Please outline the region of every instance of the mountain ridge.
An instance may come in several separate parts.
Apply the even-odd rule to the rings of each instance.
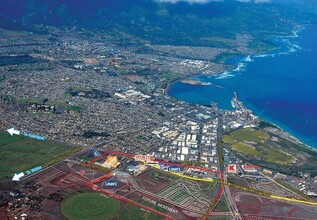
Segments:
[[[175,4],[161,3],[151,0],[120,0],[116,1],[106,0],[96,0],[92,2],[85,0],[46,0],[42,1],[38,0],[4,0],[0,12],[0,27],[8,29],[27,29],[31,30],[34,25],[41,24],[55,26],[81,26],[87,28],[97,28],[109,30],[112,28],[119,28],[130,34],[156,44],[174,44],[202,46],[214,46],[214,41],[205,39],[220,38],[233,39],[239,34],[246,34],[265,42],[270,34],[285,35],[290,34],[294,27],[313,15],[296,6],[281,8],[281,5],[273,3],[265,4],[242,3],[231,0],[227,0],[223,2],[212,2],[205,4],[189,4],[182,2]]]

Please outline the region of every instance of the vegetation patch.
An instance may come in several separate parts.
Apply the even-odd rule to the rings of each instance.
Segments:
[[[66,97],[75,97],[77,96],[87,98],[96,99],[98,100],[105,101],[106,99],[111,97],[109,93],[98,89],[94,89],[81,87],[73,87],[69,89],[64,93],[65,98]]]
[[[105,132],[101,132],[89,131],[85,131],[83,135],[83,137],[87,138],[98,137],[109,137],[110,135],[109,133]]]
[[[255,142],[268,141],[266,140],[270,137],[268,133],[264,131],[251,128],[243,128],[245,129],[240,129],[232,132],[230,135],[232,138],[234,140],[238,142],[249,141]]]
[[[22,172],[37,166],[42,166],[49,162],[61,157],[63,158],[68,154],[66,153],[73,150],[76,149],[70,146],[52,141],[46,140],[42,141],[21,136],[15,135],[11,136],[8,132],[0,132],[0,156],[1,160],[0,171],[0,179],[11,178],[16,173]]]
[[[265,161],[273,163],[286,164],[291,164],[297,161],[295,157],[283,151],[281,147],[276,143],[273,140],[269,133],[260,129],[254,128],[242,128],[244,129],[239,129],[228,134],[223,137],[223,142],[231,146],[232,150],[240,154],[244,155],[248,157],[258,158]]]
[[[153,220],[163,219],[164,218],[160,216],[153,213],[147,212],[140,209],[140,208],[129,203],[126,203],[122,209],[121,209],[119,214],[117,215],[115,219],[120,220],[134,220],[138,219]]]
[[[23,98],[18,98],[16,101],[17,104],[28,105],[30,106],[34,104],[38,106],[39,107],[43,105],[52,106],[60,108],[67,111],[73,110],[71,111],[80,111],[83,109],[79,106],[73,105],[69,103],[65,102],[61,102],[53,100],[43,99],[37,98],[33,99]]]
[[[216,57],[214,60],[214,62],[219,63],[223,63],[221,64],[225,63],[225,61],[229,59],[239,55],[240,54],[235,53],[225,52],[226,53],[222,53],[217,56]]]
[[[17,101],[18,104],[36,104],[40,105],[45,103],[44,102],[43,99],[32,99],[22,98],[18,98]]]
[[[72,220],[88,220],[86,219],[103,220],[112,219],[116,215],[120,208],[119,201],[111,197],[107,197],[99,193],[87,192],[85,193],[80,193],[70,197],[61,205],[61,210],[63,214],[67,219]]]
[[[251,145],[243,143],[237,143],[232,146],[234,151],[240,152],[241,153],[250,155],[259,157],[263,157],[263,154],[254,147]]]

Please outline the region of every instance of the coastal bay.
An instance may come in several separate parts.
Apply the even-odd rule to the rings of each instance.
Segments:
[[[207,82],[221,86],[223,89],[212,86],[191,85],[177,82],[172,85],[169,90],[169,95],[186,102],[209,105],[212,102],[217,102],[220,108],[231,109],[230,101],[233,95],[233,91],[237,92],[241,101],[258,116],[279,126],[301,140],[306,144],[317,148],[317,90],[314,84],[317,82],[317,74],[316,76],[317,65],[315,61],[317,57],[316,41],[317,37],[317,25],[309,25],[303,30],[289,37],[277,38],[273,41],[281,48],[267,54],[258,55],[243,57],[236,57],[227,61],[228,64],[233,64],[238,67],[232,71],[227,71],[215,75],[198,77],[199,81]]]

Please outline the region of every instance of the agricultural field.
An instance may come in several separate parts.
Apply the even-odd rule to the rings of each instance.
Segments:
[[[114,199],[115,198],[108,197],[99,193],[93,193],[88,192],[84,193],[79,193],[74,195],[70,197],[64,202],[63,202],[61,206],[61,210],[63,214],[67,219],[72,220],[84,220],[88,219],[101,220],[112,219],[116,215],[120,208],[120,204],[118,200]]]
[[[226,144],[231,146],[232,150],[243,155],[255,157],[272,163],[285,164],[291,164],[295,162],[296,158],[292,155],[285,152],[280,148],[276,147],[279,143],[274,142],[269,133],[259,129],[251,128],[245,128],[234,131],[227,135],[223,136],[223,142]]]
[[[37,166],[42,166],[46,163],[71,150],[74,149],[73,147],[63,144],[47,140],[42,141],[38,140],[15,135],[13,136],[6,132],[0,132],[0,157],[1,161],[0,170],[0,179],[11,178],[16,173],[22,172]]]

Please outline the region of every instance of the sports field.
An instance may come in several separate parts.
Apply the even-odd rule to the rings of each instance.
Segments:
[[[14,173],[18,173],[39,166],[43,165],[47,162],[72,149],[73,147],[47,140],[43,141],[38,140],[15,135],[11,136],[8,132],[0,132],[0,161],[1,159],[0,168],[0,179],[9,178],[13,177]]]
[[[91,220],[89,219],[98,220],[103,220],[112,219],[116,215],[120,208],[119,201],[111,197],[108,197],[99,193],[89,192],[85,193],[79,193],[74,195],[70,197],[65,201],[63,203],[61,207],[61,211],[66,218],[70,220]]]

